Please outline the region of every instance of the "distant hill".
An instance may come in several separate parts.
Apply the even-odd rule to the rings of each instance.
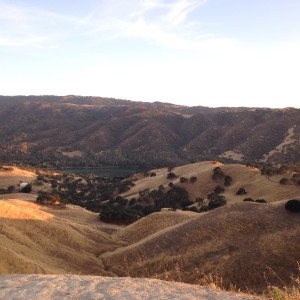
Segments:
[[[54,96],[0,96],[0,162],[19,162],[43,166],[79,166],[118,165],[128,166],[136,165],[148,167],[175,165],[211,159],[215,159],[227,162],[244,162],[251,161],[271,163],[282,163],[300,161],[300,110],[292,108],[280,109],[254,108],[212,108],[200,106],[190,107],[158,102],[148,103],[106,98],[71,96],[60,97]]]

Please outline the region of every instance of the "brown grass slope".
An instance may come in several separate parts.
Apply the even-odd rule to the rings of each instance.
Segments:
[[[78,222],[65,218],[60,218],[54,215],[58,210],[50,210],[44,211],[42,207],[32,202],[13,200],[0,200],[0,274],[25,273],[58,274],[78,274],[113,275],[105,271],[98,256],[104,252],[111,251],[123,244],[125,244],[114,239],[98,227],[92,223],[88,224],[89,218],[86,217],[83,208],[81,214],[84,217],[80,218],[77,211]],[[72,215],[72,208],[66,208],[70,215]]]
[[[23,170],[19,168],[15,167],[12,167],[13,171],[1,171],[0,169],[0,188],[8,188],[6,187],[13,185],[16,189],[20,181],[28,183],[30,183],[35,180],[37,176],[34,172]]]
[[[128,242],[131,244],[135,243],[150,236],[155,233],[167,228],[180,224],[184,223],[193,219],[197,218],[197,214],[192,212],[184,211],[161,211],[161,212],[150,214],[147,218],[143,218],[132,224],[118,231],[115,236],[120,239]]]
[[[190,199],[194,200],[198,197],[206,198],[209,193],[213,192],[214,188],[219,185],[223,186],[224,179],[215,181],[212,179],[213,169],[219,166],[225,174],[231,176],[233,180],[229,187],[225,187],[225,192],[221,195],[224,195],[229,203],[242,201],[245,198],[250,197],[255,200],[262,198],[269,202],[274,202],[295,197],[300,197],[300,190],[299,186],[285,186],[279,184],[280,179],[286,175],[265,176],[260,174],[259,169],[237,164],[222,164],[218,162],[207,161],[203,162],[185,165],[177,167],[172,170],[178,177],[173,180],[168,180],[167,177],[168,172],[167,168],[156,169],[149,172],[155,172],[157,176],[151,177],[145,177],[142,173],[132,176],[136,179],[135,186],[122,195],[129,198],[138,197],[138,192],[147,189],[156,189],[161,185],[167,188],[169,183],[171,182],[186,189],[189,193]],[[195,175],[198,180],[194,183],[180,183],[180,177],[190,178]],[[236,193],[240,187],[244,187],[248,191],[246,195],[237,196]]]
[[[196,218],[176,226],[165,229],[134,244],[117,250],[111,253],[105,253],[101,257],[107,269],[120,276],[168,278],[191,283],[198,283],[204,274],[209,274],[221,276],[225,286],[231,283],[242,289],[259,290],[267,287],[262,274],[268,271],[267,266],[271,267],[284,281],[288,282],[290,273],[297,271],[296,262],[300,260],[300,215],[288,213],[284,208],[284,202],[268,204],[246,203],[236,203],[200,215]],[[270,283],[281,284],[275,277],[269,277]]]

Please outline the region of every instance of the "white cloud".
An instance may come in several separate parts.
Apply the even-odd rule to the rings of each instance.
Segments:
[[[166,19],[171,25],[175,25],[175,26],[183,23],[186,19],[188,14],[193,11],[198,7],[201,5],[205,4],[208,0],[198,1],[180,0],[170,5],[170,8],[168,14],[166,15]]]
[[[234,41],[232,39],[213,37],[205,32],[200,33],[202,28],[196,28],[199,24],[188,20],[187,15],[208,1],[206,0],[178,0],[171,3],[160,0],[128,0],[126,3],[114,0],[102,3],[88,14],[84,15],[79,12],[78,16],[62,14],[22,4],[13,4],[0,0],[0,25],[3,24],[0,28],[0,45],[5,46],[47,46],[52,47],[67,40],[70,41],[80,35],[82,38],[93,39],[93,43],[101,39],[105,36],[110,36],[110,38],[135,38],[149,43],[172,48],[189,49],[193,49],[197,50],[220,42],[220,46],[227,45]]]

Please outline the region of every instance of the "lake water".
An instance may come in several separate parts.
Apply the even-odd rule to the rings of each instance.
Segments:
[[[142,171],[139,169],[135,169],[116,167],[101,167],[99,168],[71,168],[61,169],[58,171],[65,173],[84,174],[88,174],[92,173],[99,176],[104,177],[102,176],[117,177],[127,176]]]

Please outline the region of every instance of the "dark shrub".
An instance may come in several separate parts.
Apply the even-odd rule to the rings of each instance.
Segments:
[[[150,177],[155,177],[156,175],[155,171],[154,173],[153,171],[150,175]]]
[[[142,211],[145,216],[158,211],[155,206],[150,205],[145,207],[144,207]]]
[[[0,194],[6,194],[7,192],[7,190],[5,189],[0,189]]]
[[[192,176],[190,179],[191,184],[192,183],[196,182],[197,178],[196,176]]]
[[[209,209],[214,209],[219,207],[222,206],[226,205],[227,202],[224,196],[217,195],[217,197],[214,197],[216,198],[210,200],[208,205]]]
[[[136,204],[136,198],[132,198],[131,200],[130,198],[129,205],[130,206],[132,206]]]
[[[199,210],[199,212],[207,212],[209,209],[210,208],[206,205],[205,205],[201,206],[201,208]]]
[[[32,190],[32,186],[29,184],[28,184],[20,190],[22,191],[20,192],[25,193],[30,193]]]
[[[215,187],[214,192],[214,193],[219,194],[223,193],[225,190],[224,188],[218,185],[218,186]]]
[[[129,224],[134,222],[141,218],[143,215],[143,213],[139,211],[132,209],[128,209],[123,207],[111,205],[105,205],[101,206],[101,212],[99,215],[101,220],[108,223],[111,222],[126,224]]]
[[[255,202],[260,203],[266,203],[268,202],[264,199],[258,199],[256,200],[255,201]]]
[[[296,213],[300,213],[300,200],[294,199],[290,200],[285,204],[285,209],[286,209],[291,212]]]
[[[285,185],[288,183],[288,179],[286,178],[282,178],[279,182],[280,184]]]
[[[213,173],[212,177],[214,181],[215,180],[222,179],[225,175],[221,169],[220,167],[217,167],[213,169]]]
[[[225,187],[226,186],[230,186],[232,181],[232,180],[231,176],[227,175],[226,177],[225,175],[224,182]]]
[[[198,211],[197,207],[193,206],[189,208],[189,211],[195,212],[199,212]]]
[[[9,186],[7,189],[7,193],[13,193],[15,191],[15,187],[13,186]]]
[[[181,203],[181,207],[184,208],[185,208],[193,204],[194,204],[194,202],[187,199],[188,200],[183,200]]]
[[[242,188],[238,188],[240,189],[236,192],[236,195],[243,195],[247,194],[247,193],[245,189],[241,187]]]
[[[251,198],[246,198],[242,201],[249,202],[256,202]]]
[[[215,199],[218,195],[215,193],[211,193],[207,195],[207,199],[210,200],[211,200]]]
[[[180,183],[184,183],[188,181],[189,180],[185,177],[180,177]]]
[[[200,197],[197,197],[195,201],[197,203],[203,203],[204,199]]]
[[[171,182],[167,185],[172,188],[174,185],[174,184],[175,183]]]
[[[175,179],[176,178],[176,174],[172,172],[169,172],[167,175],[167,179]]]

